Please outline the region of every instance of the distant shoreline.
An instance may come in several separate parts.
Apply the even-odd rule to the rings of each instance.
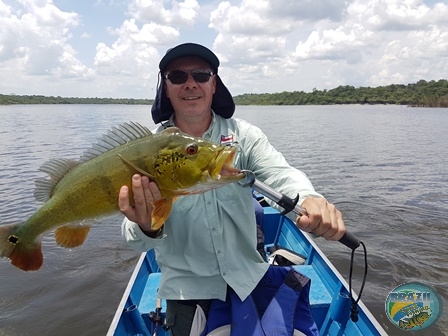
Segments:
[[[415,107],[448,107],[448,80],[441,79],[437,82],[433,80],[428,82],[420,79],[416,84],[400,85],[395,84],[373,88],[367,87],[339,86],[330,90],[319,90],[315,89],[311,92],[300,91],[275,93],[251,94],[246,94],[234,96],[235,105],[268,105],[272,106],[279,105],[350,105],[354,104],[371,105],[401,105]],[[13,94],[7,95],[0,94],[0,105],[27,104],[113,104],[136,105],[153,105],[154,99],[114,98],[93,98],[59,97],[36,95],[17,95]]]
[[[119,98],[93,98],[59,97],[36,95],[4,95],[0,94],[0,105],[28,104],[114,104],[137,105],[153,105],[153,100],[147,99]]]

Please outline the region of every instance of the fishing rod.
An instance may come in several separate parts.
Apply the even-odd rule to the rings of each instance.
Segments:
[[[308,214],[305,209],[298,205],[299,195],[294,199],[291,198],[273,189],[267,185],[260,181],[255,178],[255,174],[251,171],[247,170],[242,170],[246,177],[246,179],[238,182],[242,187],[251,187],[256,191],[262,194],[273,201],[284,209],[283,214],[293,212],[300,216],[307,216]],[[360,241],[356,236],[346,231],[343,237],[338,241],[353,250],[359,247]]]
[[[158,298],[156,300],[156,307],[155,311],[151,311],[149,314],[149,320],[155,325],[154,330],[154,332],[152,336],[157,336],[158,334],[158,327],[161,326],[166,331],[168,330],[168,326],[164,323],[165,321],[162,315],[161,314],[162,309],[161,300],[162,299]]]

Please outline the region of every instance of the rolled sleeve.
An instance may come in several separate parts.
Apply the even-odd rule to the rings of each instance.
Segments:
[[[140,228],[137,224],[131,221],[125,217],[122,223],[122,236],[129,246],[135,250],[139,252],[145,252],[153,248],[162,244],[166,236],[163,232],[163,228],[160,235],[154,238],[147,236]]]

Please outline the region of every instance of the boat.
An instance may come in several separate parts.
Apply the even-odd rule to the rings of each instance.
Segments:
[[[348,335],[353,336],[388,335],[361,300],[358,301],[358,318],[355,323],[351,318],[351,308],[353,300],[358,300],[358,296],[350,291],[350,287],[334,266],[314,242],[314,238],[298,229],[293,221],[275,209],[264,203],[264,230],[266,251],[281,248],[304,257],[304,264],[291,266],[299,272],[311,279],[310,296],[310,304],[312,313],[321,335]],[[163,322],[165,317],[165,303],[156,296],[160,279],[160,271],[157,264],[154,251],[150,250],[140,256],[108,331],[107,336],[162,335],[170,335]]]

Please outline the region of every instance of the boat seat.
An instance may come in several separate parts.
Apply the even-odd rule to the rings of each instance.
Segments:
[[[153,273],[149,274],[148,280],[144,289],[141,296],[141,300],[138,306],[139,310],[141,314],[146,314],[152,311],[155,311],[156,306],[157,294],[161,277],[161,273],[157,272],[158,273]],[[166,305],[165,300],[162,300],[162,311],[166,311]]]
[[[321,325],[324,321],[324,319],[330,309],[330,305],[332,301],[332,297],[319,276],[311,265],[300,265],[296,266],[293,266],[295,270],[306,276],[311,279],[310,298],[309,296],[311,310],[317,325]]]
[[[310,302],[313,307],[329,307],[331,303],[332,299],[330,294],[326,288],[324,284],[314,269],[311,265],[299,265],[294,267],[294,269],[311,279]]]

